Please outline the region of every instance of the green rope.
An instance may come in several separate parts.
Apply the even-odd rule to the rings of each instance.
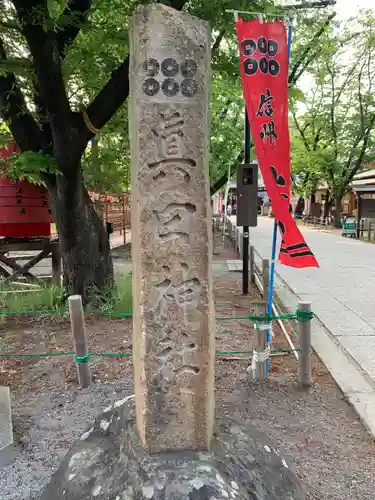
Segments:
[[[288,348],[281,348],[279,349],[271,350],[271,354],[274,353],[291,353],[298,352],[301,350],[298,348],[294,349]]]
[[[133,355],[130,353],[95,353],[91,355],[94,357],[130,357]]]
[[[89,353],[85,356],[80,356],[82,357],[76,356],[73,357],[74,361],[78,364],[85,364],[89,362],[91,357],[91,354]]]
[[[247,320],[266,323],[278,320],[297,320],[301,322],[309,321],[314,317],[314,313],[311,311],[303,311],[297,310],[296,313],[287,314],[275,316],[269,315],[258,316],[254,315],[242,316],[215,317],[216,321],[230,321]],[[7,316],[21,316],[37,314],[58,313],[56,314],[66,313],[67,309],[52,310],[47,310],[31,311],[0,311],[0,315]],[[106,316],[130,317],[134,316],[130,313],[106,312],[92,310],[88,310],[87,313],[102,314]]]
[[[102,314],[106,316],[127,317],[133,317],[132,313],[124,313],[107,311],[93,310],[86,310],[86,313],[95,314]]]
[[[92,357],[107,357],[111,358],[116,357],[132,357],[132,353],[89,353],[85,356],[79,357],[80,356],[75,356],[74,352],[56,351],[58,352],[40,353],[10,353],[8,352],[0,353],[0,357],[46,357],[69,356],[73,356],[73,360],[78,364],[84,364],[89,362]],[[235,355],[252,354],[253,350],[247,350],[243,351],[217,351],[216,354],[218,356],[226,356]],[[292,352],[299,351],[299,349],[290,349],[283,348],[279,349],[271,350],[271,353],[284,352]]]
[[[71,356],[75,354],[74,352],[56,351],[57,352],[41,353],[0,353],[0,357],[49,357],[66,356],[70,355]]]
[[[216,354],[218,356],[224,356],[237,355],[250,354],[254,351],[246,350],[244,351],[217,351]]]
[[[59,314],[68,312],[68,309],[44,309],[46,310],[26,311],[0,311],[0,315],[7,316],[20,316],[38,314],[50,314],[52,313]]]
[[[83,357],[75,356],[75,353],[70,351],[55,351],[57,352],[41,353],[11,353],[7,352],[1,353],[0,351],[0,357],[46,357],[69,356],[73,356],[73,360],[79,364],[88,363],[91,357],[129,357],[133,355],[130,353],[88,353],[88,355]]]
[[[302,310],[297,309],[296,313],[296,317],[299,322],[308,322],[312,320],[314,316],[314,314],[312,311],[308,311]]]

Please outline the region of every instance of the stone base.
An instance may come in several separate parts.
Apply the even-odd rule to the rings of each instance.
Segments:
[[[42,495],[41,500],[61,499],[68,500],[210,500],[252,500],[307,500],[298,480],[283,458],[264,436],[252,427],[239,424],[227,419],[217,420],[211,452],[177,452],[155,455],[146,454],[138,437],[136,427],[134,399],[131,397],[117,403],[98,418],[92,428],[83,434],[67,455]]]

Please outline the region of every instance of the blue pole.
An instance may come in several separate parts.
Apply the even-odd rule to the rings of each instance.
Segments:
[[[274,224],[272,242],[271,264],[270,271],[270,280],[269,289],[268,304],[267,309],[268,315],[272,316],[273,292],[274,287],[275,271],[276,250],[277,242],[277,223],[275,219]],[[288,61],[290,62],[291,53],[292,35],[292,27],[290,24],[288,27]],[[271,334],[271,329],[269,328],[266,334],[266,338],[267,346],[270,342]],[[269,370],[269,362],[270,361],[266,360],[266,376],[268,376]]]
[[[290,64],[291,54],[292,36],[292,26],[293,25],[289,24],[288,29],[288,64]]]

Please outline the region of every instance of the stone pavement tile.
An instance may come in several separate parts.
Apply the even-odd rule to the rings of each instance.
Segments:
[[[375,386],[375,335],[373,336],[366,336],[344,337],[339,338],[340,343],[347,351],[350,355],[362,368],[373,381]]]
[[[353,303],[348,301],[346,304],[348,308],[352,310],[359,316],[367,323],[370,325],[374,322],[375,318],[375,304],[370,305],[370,304],[357,303]],[[375,301],[375,296],[374,299]]]
[[[326,326],[333,336],[355,336],[359,335],[370,336],[375,335],[375,331],[372,325],[363,320],[358,314],[352,311],[325,291],[321,289],[320,293],[297,293],[302,300],[310,300],[312,304],[312,308],[314,312]],[[283,295],[279,295],[282,300]]]
[[[362,376],[360,371],[355,364],[350,361],[344,350],[339,348],[339,342],[337,338],[332,338],[330,334],[322,324],[318,321],[314,321],[312,329],[312,344],[314,349],[345,394],[354,393],[363,393],[367,394],[375,391],[370,383]],[[374,422],[375,425],[375,417]]]
[[[343,336],[347,337],[358,336],[370,337],[375,335],[375,330],[367,323],[353,313],[346,310],[345,311],[341,311],[337,308],[333,310],[325,311],[320,308],[318,304],[313,304],[313,309],[317,315],[334,337],[339,337]]]
[[[371,392],[367,393],[363,392],[361,393],[355,392],[353,393],[347,393],[346,395],[349,401],[353,406],[359,415],[362,421],[367,429],[374,438],[375,436],[375,392]]]

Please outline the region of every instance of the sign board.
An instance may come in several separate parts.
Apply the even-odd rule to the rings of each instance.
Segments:
[[[240,165],[237,171],[237,226],[244,226],[257,227],[258,196],[258,164],[255,162],[251,162],[253,163]]]

